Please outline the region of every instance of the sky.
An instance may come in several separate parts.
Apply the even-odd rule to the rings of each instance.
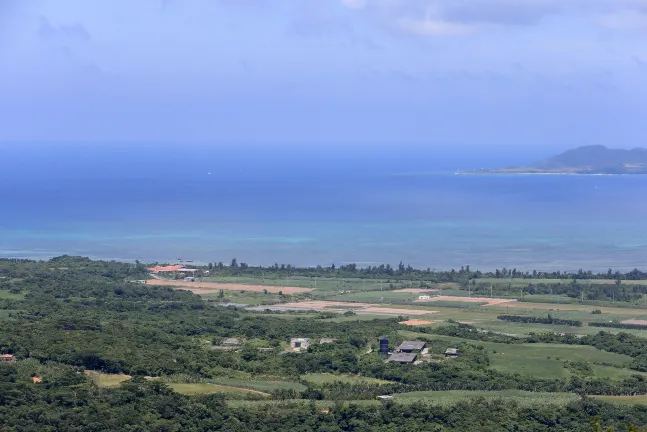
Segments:
[[[435,148],[564,148],[592,144],[631,148],[647,144],[647,0],[72,0],[0,0],[0,142],[145,142],[252,143],[297,146],[354,146],[358,148],[405,145]]]

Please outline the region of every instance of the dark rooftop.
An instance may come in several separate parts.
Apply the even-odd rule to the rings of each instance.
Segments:
[[[388,361],[394,362],[407,363],[412,363],[414,362],[416,358],[416,354],[414,353],[396,353],[391,355],[388,359]]]
[[[398,350],[403,351],[417,350],[421,350],[425,347],[426,343],[427,342],[421,341],[403,341],[398,348]]]

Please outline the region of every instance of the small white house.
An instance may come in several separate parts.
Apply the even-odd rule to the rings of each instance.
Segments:
[[[420,295],[418,298],[418,300],[427,300],[431,299],[431,296],[427,295]]]

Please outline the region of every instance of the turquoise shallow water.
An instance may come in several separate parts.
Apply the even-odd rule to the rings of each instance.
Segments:
[[[450,268],[468,264],[476,268],[507,268],[554,270],[647,268],[647,176],[464,176],[449,174],[392,175],[403,170],[388,159],[355,164],[355,170],[328,161],[329,170],[305,170],[300,160],[261,165],[251,170],[237,158],[194,161],[190,169],[169,159],[158,160],[154,168],[145,163],[149,156],[131,156],[130,163],[104,163],[111,158],[103,155],[91,170],[93,158],[86,156],[82,163],[67,160],[67,168],[39,161],[35,170],[1,172],[0,256],[45,258],[65,253],[124,260],[172,261],[179,257],[201,261],[228,261],[233,257],[251,264],[288,263],[307,266],[346,263],[372,264],[405,262],[417,267]]]

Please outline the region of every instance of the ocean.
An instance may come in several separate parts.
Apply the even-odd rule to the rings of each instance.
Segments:
[[[527,270],[616,270],[647,269],[647,176],[455,175],[455,170],[518,164],[520,154],[481,152],[450,152],[390,147],[386,150],[336,147],[298,150],[284,147],[218,147],[203,145],[121,144],[85,145],[21,145],[3,147],[4,161],[0,177],[0,257],[43,258],[66,254],[130,261],[173,262],[179,257],[197,262],[228,262],[234,257],[251,265],[281,263],[303,266],[355,263],[365,265],[406,263],[418,268],[447,269],[465,265],[486,270],[505,267]]]

